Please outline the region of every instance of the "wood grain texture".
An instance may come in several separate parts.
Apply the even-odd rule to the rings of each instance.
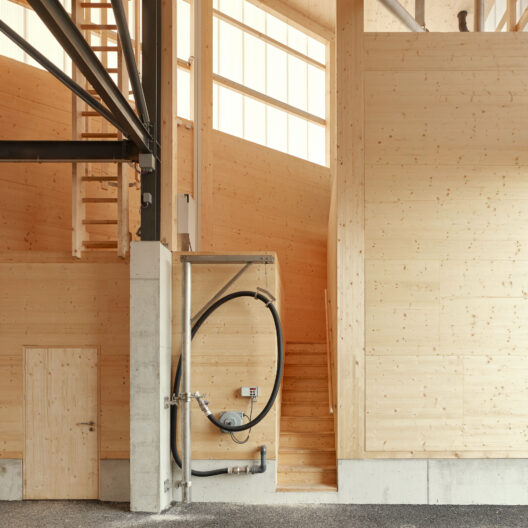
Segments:
[[[336,201],[336,240],[337,344],[336,356],[338,377],[337,384],[337,459],[358,458],[363,450],[364,349],[365,345],[364,296],[364,189],[365,179],[363,139],[364,130],[363,43],[363,0],[346,1],[338,0],[337,5],[336,51],[337,127]]]
[[[263,303],[247,298],[229,301],[210,316],[193,339],[192,346],[192,389],[206,394],[212,411],[217,418],[222,411],[237,410],[250,414],[250,399],[240,397],[240,387],[259,385],[260,395],[254,406],[253,418],[260,412],[266,403],[272,388],[276,369],[277,353],[275,329],[271,315]],[[249,441],[242,445],[235,445],[229,435],[222,433],[210,423],[197,406],[192,407],[192,456],[196,459],[250,459],[258,456],[259,446],[267,445],[269,459],[277,459],[280,402],[280,398],[263,421],[253,430]],[[242,267],[230,265],[192,265],[192,313],[196,314]],[[267,289],[278,299],[276,306],[280,311],[281,303],[280,280],[277,263],[266,265],[254,264],[240,277],[229,291],[249,290],[256,291],[257,286]],[[173,316],[174,370],[180,355],[181,344],[181,264],[176,252],[173,261]],[[247,432],[236,434],[237,438],[245,439]]]
[[[0,458],[22,458],[24,438],[23,415],[23,347],[28,346],[53,347],[100,346],[100,385],[101,389],[100,424],[100,458],[128,458],[129,442],[128,384],[129,352],[129,262],[103,257],[99,263],[96,256],[91,256],[91,262],[74,263],[72,256],[33,252],[25,252],[25,257],[15,253],[14,258],[20,262],[10,262],[14,257],[7,252],[0,255],[0,282],[2,289],[0,300],[0,387]]]
[[[26,348],[24,352],[25,426],[25,444],[23,466],[23,499],[97,499],[99,495],[98,412],[99,395],[98,384],[98,350],[93,348],[68,349],[64,348],[42,349]],[[93,422],[95,426],[91,427],[82,422]]]
[[[203,219],[203,251],[272,251],[278,254],[286,299],[284,323],[288,341],[319,342],[325,340],[325,319],[324,292],[326,285],[326,238],[330,193],[330,169],[212,130],[212,153],[214,162],[208,169],[209,195]]]
[[[528,160],[525,154],[527,108],[524,100],[528,77],[526,62],[521,58],[528,44],[526,34],[480,34],[464,35],[366,35],[365,136],[366,167],[365,200],[366,400],[366,457],[528,457],[526,372],[521,359],[528,345],[525,321],[528,315],[528,215],[528,183],[525,177]]]

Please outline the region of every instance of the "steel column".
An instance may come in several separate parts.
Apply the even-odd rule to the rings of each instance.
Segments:
[[[192,264],[185,260],[182,264],[182,350],[181,354],[182,362],[182,379],[180,401],[182,416],[181,441],[182,443],[182,479],[181,483],[182,493],[182,502],[187,504],[191,502],[191,417],[191,318],[191,289],[192,273],[191,268]]]
[[[142,204],[141,213],[141,227],[140,232],[141,240],[160,240],[161,218],[161,171],[160,160],[161,114],[161,0],[143,0],[142,5],[142,82],[151,124],[150,129],[153,142],[153,153],[156,159],[154,171],[142,172],[141,183]],[[150,195],[151,199],[148,203],[143,198]]]

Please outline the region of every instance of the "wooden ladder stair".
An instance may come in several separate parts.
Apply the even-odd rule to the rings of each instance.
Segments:
[[[297,492],[320,491],[337,491],[337,478],[334,424],[333,414],[330,413],[328,389],[327,351],[325,343],[286,343],[285,364],[282,388],[281,425],[280,429],[277,491],[293,491]]]
[[[80,259],[83,252],[93,250],[116,250],[119,257],[125,257],[129,249],[130,240],[128,212],[130,166],[124,163],[72,163],[72,254]],[[128,97],[128,78],[118,38],[110,1],[72,0],[72,18],[107,70],[113,77],[121,91]],[[73,139],[82,140],[113,140],[122,139],[122,134],[96,112],[74,95],[73,100]],[[74,80],[85,87],[90,94],[95,92],[75,66],[72,64],[72,75]],[[130,0],[122,0],[127,15]]]

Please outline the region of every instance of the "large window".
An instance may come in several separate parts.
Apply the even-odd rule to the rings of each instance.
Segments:
[[[21,5],[8,0],[0,0],[0,18],[8,25],[31,44],[40,51],[45,53],[46,57],[69,75],[71,75],[71,61],[55,38],[32,9],[25,8]],[[14,43],[8,38],[0,33],[0,53],[5,56],[31,65],[40,68],[42,67],[32,59]],[[61,0],[61,2],[69,11],[71,8],[71,0]]]
[[[213,61],[214,83],[213,93],[214,127],[219,130],[290,154],[320,164],[326,164],[326,82],[325,77],[326,45],[274,16],[247,0],[213,0],[214,13],[213,28],[214,50]]]

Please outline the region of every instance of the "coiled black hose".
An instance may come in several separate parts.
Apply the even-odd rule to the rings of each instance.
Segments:
[[[191,334],[191,340],[205,321],[215,310],[230,300],[242,297],[251,297],[264,303],[271,312],[274,322],[277,340],[277,369],[273,388],[269,399],[262,411],[251,421],[240,426],[232,426],[221,424],[211,413],[208,417],[211,422],[219,428],[232,432],[237,432],[249,429],[257,424],[268,414],[274,403],[278,393],[282,377],[283,365],[283,342],[282,329],[278,313],[271,300],[259,292],[249,291],[239,291],[227,295],[219,299],[206,310],[192,327]],[[177,447],[177,413],[178,409],[176,405],[172,405],[170,411],[171,452],[176,463],[181,469],[182,464]],[[192,470],[192,476],[205,477],[228,473],[228,468],[220,468],[215,470],[205,471]],[[178,395],[181,378],[181,355],[177,367],[173,387],[173,395]],[[260,450],[265,459],[265,448]],[[260,465],[265,471],[265,462]],[[257,470],[253,472],[264,472]]]

